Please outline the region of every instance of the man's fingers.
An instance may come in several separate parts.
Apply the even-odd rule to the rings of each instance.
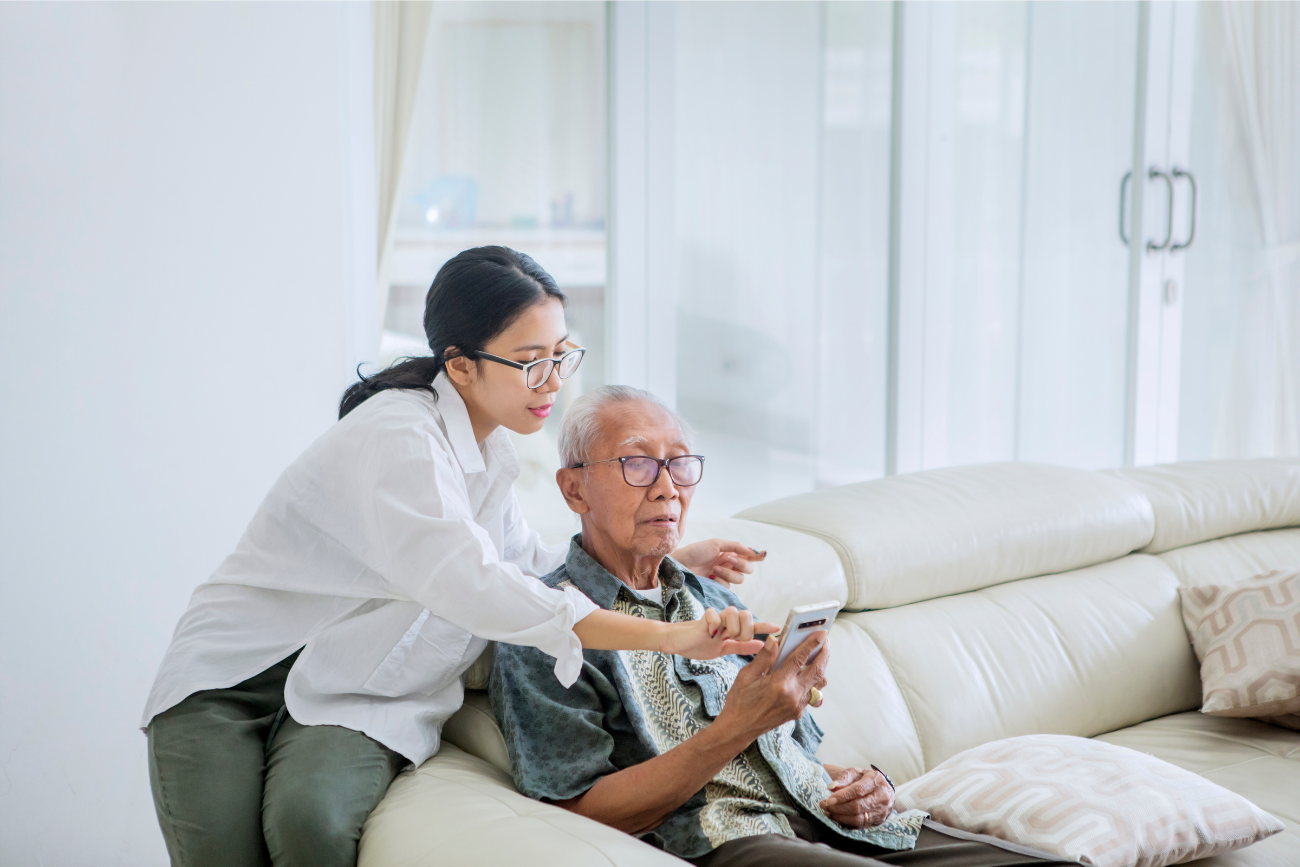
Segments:
[[[773,637],[769,636],[766,641],[760,642],[756,640],[746,643],[747,646],[758,645],[758,650],[738,650],[733,652],[740,655],[747,655],[754,654],[754,658],[741,672],[739,676],[751,675],[760,676],[769,673],[780,643]],[[733,651],[725,651],[726,646],[724,643],[724,651],[729,653]],[[737,642],[728,642],[735,645]]]
[[[825,800],[829,804],[840,804],[867,797],[878,789],[876,779],[869,777],[864,777],[835,791]]]
[[[798,675],[811,657],[825,642],[827,633],[823,630],[819,630],[808,637],[798,647],[786,660],[782,665],[782,670],[791,669]]]
[[[832,780],[830,787],[831,791],[835,792],[861,779],[864,775],[864,770],[860,768],[845,768],[841,774],[836,778]]]

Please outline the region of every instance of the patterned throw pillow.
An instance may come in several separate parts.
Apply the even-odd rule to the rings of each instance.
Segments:
[[[1202,670],[1203,713],[1237,717],[1284,717],[1275,723],[1295,727],[1285,716],[1300,714],[1300,570],[1277,570],[1239,583],[1180,588],[1184,621]]]
[[[1030,735],[988,743],[954,756],[922,776],[898,787],[896,808],[927,810],[935,821],[962,831],[983,834],[1093,867],[1162,867],[1236,850],[1284,830],[1282,823],[1244,798],[1200,776],[1140,752],[1099,741],[1061,735]]]

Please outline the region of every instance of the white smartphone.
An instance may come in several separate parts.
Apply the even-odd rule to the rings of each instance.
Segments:
[[[777,668],[806,640],[817,632],[829,630],[842,605],[837,601],[830,601],[800,606],[792,609],[781,631],[780,644],[776,661],[772,668]],[[810,663],[820,652],[820,648],[809,659]]]

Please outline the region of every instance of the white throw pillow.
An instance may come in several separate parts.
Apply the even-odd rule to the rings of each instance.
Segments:
[[[1092,739],[1055,735],[1030,735],[988,743],[961,753],[897,789],[897,808],[928,811],[936,822],[964,831],[983,834],[1095,867],[1162,867],[1236,850],[1284,830],[1283,824],[1244,798],[1200,776],[1143,753]]]
[[[1295,716],[1300,713],[1300,568],[1269,572],[1241,582],[1180,588],[1184,621],[1201,667],[1204,713],[1233,717],[1276,717],[1275,723],[1295,728]]]

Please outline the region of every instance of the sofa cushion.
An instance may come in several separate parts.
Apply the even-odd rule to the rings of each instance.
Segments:
[[[1274,569],[1300,566],[1300,529],[1284,529],[1248,533],[1189,546],[1160,554],[1159,558],[1170,567],[1183,585],[1189,586],[1240,581]]]
[[[985,834],[1094,867],[1160,867],[1235,851],[1283,831],[1285,825],[1240,795],[1201,776],[1147,754],[1103,741],[1058,735],[1029,735],[981,745],[951,758],[923,776],[900,787],[896,798],[901,808],[927,810],[937,822],[972,833]]]
[[[820,760],[844,767],[865,767],[874,764],[884,769],[896,783],[921,775],[925,769],[919,741],[909,708],[898,683],[872,638],[855,623],[840,619],[831,628],[827,672],[828,686],[823,690],[823,706],[809,711],[825,733],[817,754]]]
[[[1300,526],[1300,462],[1290,459],[1255,459],[1194,462],[1114,470],[1104,473],[1132,485],[1143,493],[1152,504],[1155,532],[1143,552],[1159,553],[1212,539],[1251,531]]]
[[[737,595],[760,619],[768,622],[783,623],[792,607],[833,599],[843,602],[849,597],[843,566],[836,551],[827,542],[805,533],[770,524],[738,519],[717,519],[699,520],[688,518],[682,540],[685,544],[715,537],[733,540],[769,553],[765,560],[754,564],[755,572],[733,588]]]
[[[1090,736],[1200,705],[1199,669],[1182,624],[1175,577],[1158,558],[1133,554],[1120,560],[1054,576],[1045,576],[888,610],[841,615],[841,620],[869,634],[890,667],[911,712],[927,769],[972,746],[1017,735],[1049,733]],[[831,680],[825,694],[848,688]],[[869,755],[872,745],[864,741],[859,748]]]
[[[892,477],[781,499],[740,512],[737,517],[796,529],[828,541],[841,557],[848,585],[848,610],[886,608],[977,589],[1022,578],[1078,568],[1118,558],[1149,543],[1153,525],[1150,506],[1145,497],[1120,480],[1099,473],[1030,463],[1006,463],[949,468]]]
[[[1272,571],[1242,582],[1180,588],[1184,621],[1201,665],[1204,713],[1237,717],[1267,717],[1300,713],[1300,569]]]
[[[1243,796],[1284,822],[1287,831],[1238,852],[1198,862],[1198,867],[1294,867],[1300,863],[1300,734],[1249,719],[1223,718],[1192,712],[1177,714],[1099,736],[1097,739],[1145,752],[1199,774]]]
[[[466,690],[462,707],[445,722],[442,733],[443,741],[452,744],[470,755],[481,759],[506,773],[511,774],[511,765],[506,744],[496,720],[486,690]]]
[[[561,808],[527,798],[516,791],[508,774],[444,742],[439,753],[415,769],[400,773],[363,827],[357,867],[437,867],[523,864],[538,867],[682,867],[679,860],[624,833]]]

